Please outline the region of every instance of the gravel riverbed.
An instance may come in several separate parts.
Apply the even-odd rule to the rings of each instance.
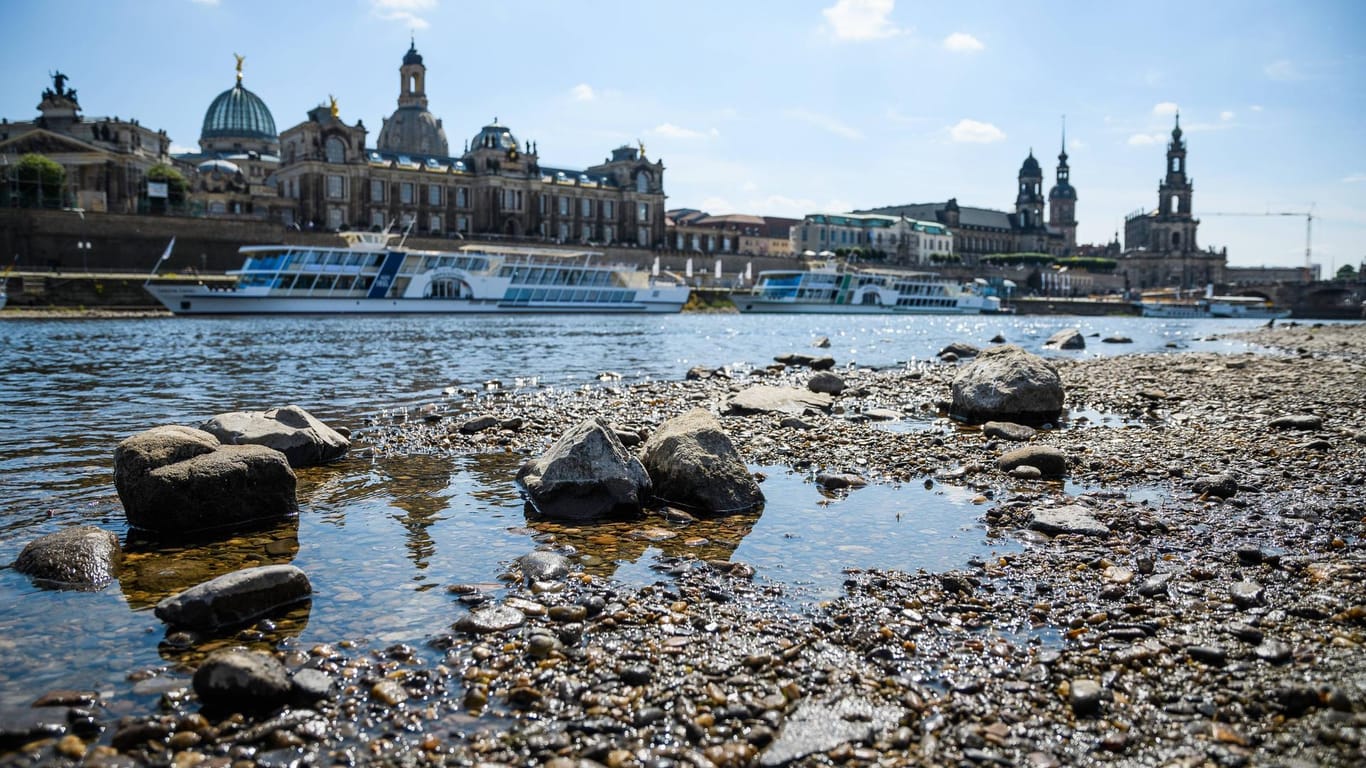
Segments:
[[[1366,762],[1366,549],[1366,325],[1284,326],[1251,334],[1267,353],[1228,355],[1183,352],[1056,361],[1066,388],[1068,419],[1018,444],[941,418],[956,363],[837,372],[848,385],[830,414],[723,416],[722,424],[747,462],[884,483],[950,484],[974,490],[988,536],[1023,540],[1023,550],[941,573],[850,570],[842,597],[797,611],[746,564],[667,556],[656,584],[632,589],[586,574],[567,551],[568,574],[515,566],[504,576],[510,593],[490,601],[475,587],[451,584],[453,629],[433,633],[427,648],[375,647],[360,637],[308,648],[285,642],[273,654],[328,694],[315,702],[251,715],[203,712],[189,687],[166,692],[161,710],[102,723],[94,700],[55,701],[69,726],[5,752],[0,764],[319,765],[775,766],[1012,765],[1360,765]],[[720,413],[734,393],[755,384],[806,386],[809,369],[778,367],[678,381],[603,385],[571,391],[512,391],[484,382],[400,423],[373,424],[357,432],[359,450],[385,455],[498,451],[533,456],[580,419],[600,415],[624,433],[645,433],[672,415],[700,405]],[[1014,476],[997,468],[1000,455],[1023,445],[1052,446],[1067,455],[1067,483]],[[641,529],[687,530],[688,516],[667,509],[640,521]],[[888,430],[876,422],[890,415],[913,428]]]

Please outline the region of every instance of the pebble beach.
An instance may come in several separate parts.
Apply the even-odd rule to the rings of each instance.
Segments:
[[[1165,765],[1359,765],[1366,761],[1366,678],[1360,663],[1366,638],[1366,326],[1289,324],[1250,332],[1258,353],[1176,352],[1055,361],[1066,391],[1066,419],[1016,439],[940,417],[926,429],[898,431],[879,426],[899,415],[942,416],[957,362],[838,371],[845,385],[828,413],[725,415],[735,394],[759,384],[804,388],[813,374],[801,366],[702,372],[688,378],[548,392],[505,391],[492,383],[403,421],[375,421],[356,431],[354,451],[380,456],[489,453],[536,456],[570,426],[593,416],[610,421],[619,434],[645,436],[666,419],[695,407],[711,410],[749,465],[780,466],[821,479],[832,494],[859,494],[863,485],[951,485],[972,492],[988,537],[1021,542],[1018,551],[939,573],[849,570],[841,596],[798,611],[749,564],[673,554],[659,561],[655,584],[630,588],[588,572],[567,546],[510,566],[496,600],[474,585],[450,584],[452,629],[435,629],[427,643],[440,660],[407,645],[378,647],[362,637],[269,649],[285,668],[317,689],[307,701],[254,713],[203,710],[191,689],[167,691],[160,710],[101,721],[93,693],[51,692],[25,740],[10,739],[2,765],[467,765],[628,766]],[[1065,482],[1002,469],[1001,455],[1028,446],[1054,448],[1066,456]],[[681,510],[661,509],[636,522],[643,534],[687,537],[692,518]]]

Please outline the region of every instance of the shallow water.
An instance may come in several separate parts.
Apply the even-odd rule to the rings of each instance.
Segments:
[[[94,320],[13,320],[0,323],[0,561],[10,564],[29,540],[74,524],[92,524],[116,532],[128,551],[120,581],[96,593],[44,590],[9,568],[0,569],[0,652],[11,662],[0,668],[0,717],[27,707],[40,693],[58,688],[102,691],[115,714],[136,704],[151,705],[164,687],[155,677],[133,684],[125,679],[134,670],[154,670],[175,683],[199,655],[222,643],[272,643],[291,636],[306,644],[352,639],[416,644],[449,626],[463,610],[446,587],[472,583],[495,595],[507,563],[541,545],[573,547],[587,571],[637,585],[668,578],[653,568],[663,558],[684,554],[746,562],[795,604],[837,595],[846,567],[946,569],[1019,546],[1008,540],[988,540],[971,493],[950,487],[880,486],[827,497],[805,475],[765,466],[767,506],[762,514],[678,527],[657,521],[567,527],[528,517],[512,483],[516,458],[419,456],[371,461],[357,458],[299,472],[300,516],[286,524],[224,540],[169,548],[131,542],[112,481],[112,449],[121,438],[158,424],[196,424],[217,412],[298,404],[332,423],[356,426],[379,411],[439,400],[444,389],[498,380],[509,387],[592,387],[609,370],[625,382],[680,378],[692,365],[758,367],[784,352],[811,351],[811,340],[825,335],[837,363],[882,367],[927,360],[952,340],[984,345],[997,333],[1034,351],[1057,329],[1076,325],[1085,334],[1130,336],[1134,344],[1112,345],[1088,337],[1089,349],[1057,356],[1093,356],[1184,348],[1239,351],[1241,343],[1200,340],[1214,333],[1255,327],[1259,322],[1033,317],[780,317],[682,315],[673,317],[281,318]],[[265,563],[292,563],[307,571],[316,591],[312,602],[262,628],[218,638],[169,635],[150,610],[157,600],[223,572]],[[1102,426],[1111,416],[1087,413],[1086,422]]]

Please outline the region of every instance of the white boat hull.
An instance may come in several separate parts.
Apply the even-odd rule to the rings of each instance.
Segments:
[[[596,302],[519,302],[454,298],[369,298],[287,297],[251,295],[233,290],[216,290],[197,285],[149,284],[145,289],[175,315],[328,314],[543,314],[554,313],[589,314],[678,313],[688,297],[688,289],[671,287],[637,291],[636,301],[607,304]]]

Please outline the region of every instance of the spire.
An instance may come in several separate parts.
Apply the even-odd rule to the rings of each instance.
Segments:
[[[1173,138],[1179,141],[1182,134],[1182,131],[1179,122],[1179,109],[1175,114],[1175,126],[1172,132]]]
[[[1061,149],[1059,157],[1060,161],[1065,162],[1067,157],[1066,148],[1065,125],[1065,115],[1062,115]]]

